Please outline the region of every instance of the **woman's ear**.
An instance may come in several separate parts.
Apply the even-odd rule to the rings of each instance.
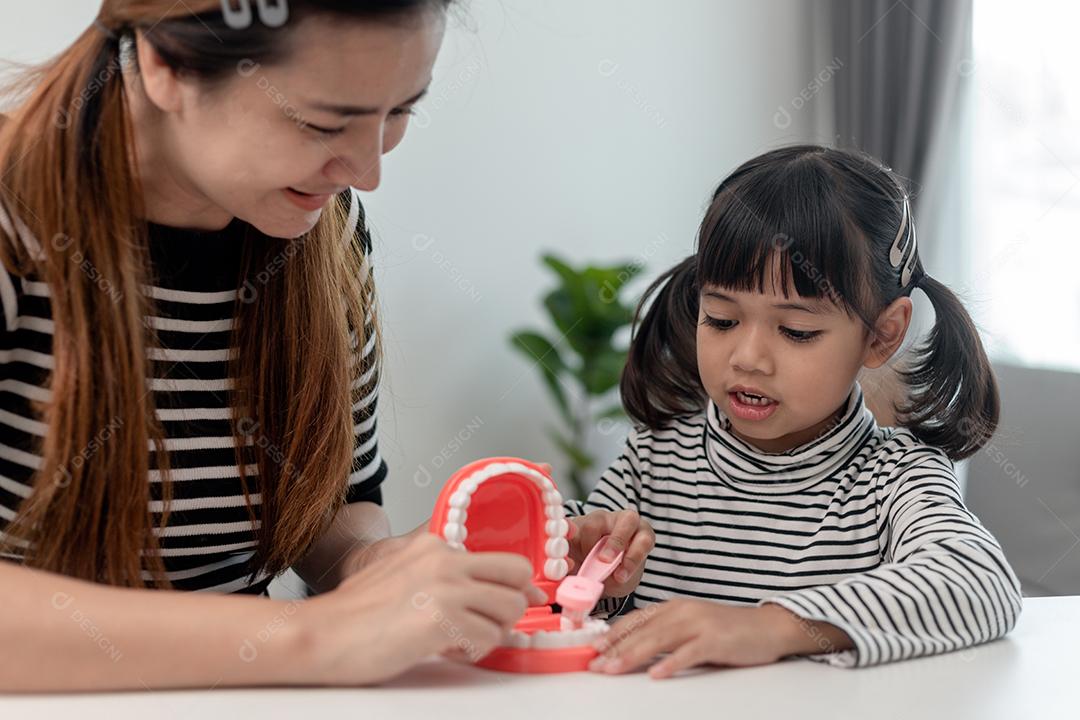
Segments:
[[[878,368],[885,364],[895,353],[903,342],[911,320],[912,312],[912,303],[909,297],[900,297],[895,300],[880,314],[871,334],[864,355],[863,365],[868,368]]]
[[[175,72],[165,61],[141,31],[135,31],[135,51],[137,59],[138,75],[146,96],[155,107],[164,112],[175,112],[181,109],[182,102],[180,82]]]

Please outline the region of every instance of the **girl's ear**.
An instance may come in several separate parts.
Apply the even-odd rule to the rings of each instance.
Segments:
[[[871,334],[864,356],[863,365],[868,368],[878,368],[885,364],[895,353],[903,342],[911,320],[912,312],[912,303],[909,297],[900,297],[895,300],[880,314]]]

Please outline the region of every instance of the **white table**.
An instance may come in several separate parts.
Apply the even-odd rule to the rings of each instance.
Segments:
[[[162,719],[265,718],[435,720],[460,717],[483,719],[655,718],[660,720],[782,718],[918,718],[964,718],[1022,720],[1041,718],[1080,718],[1080,597],[1029,598],[1017,627],[1009,637],[971,650],[862,670],[841,670],[798,659],[766,667],[710,670],[665,681],[653,681],[643,674],[613,677],[579,674],[532,676],[495,673],[445,662],[429,662],[384,687],[367,689],[281,689],[114,693],[0,698],[0,718],[64,717],[80,719],[131,717]]]

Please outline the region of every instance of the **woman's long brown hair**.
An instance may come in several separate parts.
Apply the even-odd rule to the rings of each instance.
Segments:
[[[149,389],[147,349],[156,342],[145,321],[154,308],[143,288],[151,283],[143,197],[133,158],[133,135],[115,36],[92,26],[54,60],[21,76],[17,88],[21,102],[0,129],[0,204],[24,226],[9,234],[0,229],[0,260],[13,275],[33,274],[49,285],[54,324],[50,401],[34,405],[46,425],[32,491],[6,529],[0,550],[19,553],[30,566],[111,585],[143,587],[150,572],[155,586],[168,587],[148,505],[150,467],[161,469],[166,510],[157,526],[168,524],[169,474],[164,438]],[[332,204],[309,234],[287,242],[249,233],[242,278],[266,280],[237,300],[232,362],[234,420],[257,429],[257,490],[261,495],[261,527],[251,571],[279,572],[299,559],[330,521],[345,497],[346,478],[354,464],[353,406],[363,389],[354,381],[371,366],[351,361],[366,344],[365,328],[373,327],[374,299],[360,242],[344,243],[347,208]],[[283,35],[256,23],[248,31],[233,30],[222,21],[220,0],[105,0],[98,20],[114,34],[139,28],[174,68],[212,82],[235,69],[238,56],[266,62],[285,53]],[[370,18],[404,12],[429,3],[292,0],[292,13],[326,11]],[[243,427],[234,436],[250,515],[254,518],[240,447],[246,443]],[[280,272],[259,274],[274,262]],[[108,441],[100,442],[102,428],[109,428]]]

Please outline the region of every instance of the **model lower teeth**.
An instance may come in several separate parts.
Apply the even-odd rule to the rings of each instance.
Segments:
[[[594,640],[608,631],[609,627],[605,621],[594,619],[586,619],[581,629],[570,629],[569,623],[564,622],[562,630],[542,631],[535,631],[530,634],[514,630],[510,631],[504,639],[503,647],[542,649],[551,649],[573,647],[591,644]]]
[[[772,400],[768,398],[750,395],[742,392],[736,392],[737,396],[741,403],[750,405],[761,406],[772,404]]]

